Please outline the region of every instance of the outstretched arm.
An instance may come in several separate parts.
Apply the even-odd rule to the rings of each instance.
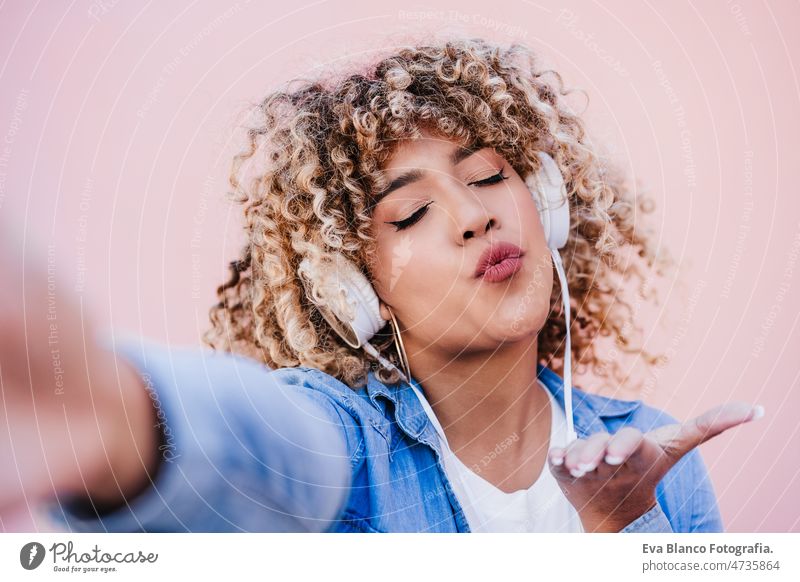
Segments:
[[[70,290],[49,268],[44,253],[26,244],[20,235],[11,236],[13,225],[0,221],[0,524],[43,501],[48,501],[48,513],[76,531],[241,531],[324,530],[346,500],[350,481],[349,446],[358,440],[358,426],[328,397],[303,385],[307,375],[300,369],[278,375],[253,360],[199,348],[176,348],[132,338],[115,342],[99,339],[95,328]]]
[[[197,347],[173,347],[147,340],[128,338],[118,340],[114,350],[122,366],[134,371],[152,414],[148,427],[157,437],[155,444],[140,452],[130,445],[124,454],[130,460],[155,453],[152,473],[142,474],[139,483],[125,492],[115,487],[113,475],[109,473],[94,487],[98,494],[64,496],[49,507],[49,514],[77,531],[324,531],[339,514],[349,493],[350,473],[348,442],[355,427],[329,397],[305,386],[302,368],[281,376],[281,382],[264,366],[247,358]],[[99,500],[104,506],[91,508]]]

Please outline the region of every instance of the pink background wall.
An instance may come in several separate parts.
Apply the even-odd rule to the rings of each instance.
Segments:
[[[529,44],[562,73],[568,86],[585,88],[590,100],[586,116],[595,137],[660,201],[655,223],[660,240],[684,265],[683,283],[666,288],[664,311],[641,312],[649,347],[670,350],[673,362],[653,373],[645,399],[684,420],[730,398],[763,403],[767,414],[760,422],[736,428],[701,446],[716,488],[728,531],[800,531],[799,395],[800,201],[796,186],[800,148],[798,60],[800,41],[789,25],[799,22],[800,8],[792,1],[649,2],[589,1],[563,3],[442,1],[433,9],[424,3],[319,2],[134,2],[84,0],[70,3],[4,2],[0,7],[0,206],[43,244],[56,244],[58,275],[74,287],[100,323],[174,343],[195,343],[205,326],[215,287],[238,250],[238,213],[221,200],[245,107],[282,80],[335,63],[337,58],[401,40],[403,31],[447,30]],[[592,378],[577,376],[575,384],[592,387]]]

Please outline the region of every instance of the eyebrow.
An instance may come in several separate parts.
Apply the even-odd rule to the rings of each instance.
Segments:
[[[421,170],[410,170],[391,181],[388,187],[382,192],[377,197],[373,204],[373,208],[382,200],[392,192],[398,189],[420,180],[424,177],[425,172]],[[449,160],[452,166],[457,165],[478,151],[483,148],[475,144],[466,147],[460,146],[456,146],[450,154]]]
[[[449,158],[451,164],[455,166],[478,151],[482,148],[476,144],[471,145],[466,147],[458,146],[452,151]]]

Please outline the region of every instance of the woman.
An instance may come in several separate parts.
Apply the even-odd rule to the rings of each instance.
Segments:
[[[74,530],[144,531],[722,531],[715,494],[696,446],[729,428],[758,417],[761,411],[742,402],[720,406],[684,424],[638,400],[625,401],[588,394],[571,386],[570,355],[579,354],[603,375],[609,366],[592,349],[594,335],[615,333],[624,344],[633,319],[616,311],[609,283],[632,272],[620,266],[618,249],[634,249],[650,268],[656,263],[649,240],[634,229],[633,205],[621,181],[591,152],[581,120],[565,105],[560,80],[554,84],[522,45],[503,48],[478,40],[457,40],[405,48],[369,67],[269,95],[260,106],[263,122],[250,130],[249,148],[236,158],[231,178],[245,213],[249,241],[211,313],[213,327],[205,338],[215,353],[135,341],[100,341],[92,353],[100,379],[120,378],[122,389],[102,401],[97,416],[105,419],[72,462],[63,462],[53,483],[60,496],[48,511]],[[96,418],[79,405],[90,389],[75,385],[68,391],[77,425],[86,427]],[[551,361],[564,348],[563,381]],[[569,326],[571,290],[578,325]],[[15,365],[7,354],[2,368]]]

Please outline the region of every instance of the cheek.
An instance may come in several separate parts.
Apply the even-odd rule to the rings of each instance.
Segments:
[[[529,191],[526,189],[516,194],[512,208],[507,208],[504,218],[506,224],[513,230],[518,232],[523,246],[526,250],[530,263],[540,267],[548,264],[552,265],[552,259],[545,238],[544,229],[538,209]]]
[[[538,210],[531,194],[523,185],[515,194],[512,204],[507,209],[506,220],[513,224],[515,228],[519,227],[522,233],[525,233],[529,239],[537,239],[541,238],[544,242],[544,234],[540,216]]]
[[[437,253],[431,250],[432,245],[424,244],[425,241],[413,241],[410,236],[401,234],[388,243],[380,239],[376,251],[377,268],[374,273],[374,285],[379,295],[385,302],[395,306],[399,309],[408,298],[414,298],[414,305],[428,304],[428,299],[434,300],[451,287],[454,280],[458,275],[452,271],[456,266],[452,260],[448,261],[443,253]]]
[[[528,256],[530,260],[529,265],[530,273],[526,287],[526,291],[536,303],[546,307],[549,305],[549,300],[552,293],[554,282],[554,276],[552,258],[548,250],[544,249]]]
[[[416,278],[421,269],[425,269],[425,262],[408,235],[397,234],[379,238],[376,253],[377,268],[374,274],[376,290],[384,301],[394,305],[398,303],[395,299],[402,298],[402,294],[414,290],[417,283]]]

